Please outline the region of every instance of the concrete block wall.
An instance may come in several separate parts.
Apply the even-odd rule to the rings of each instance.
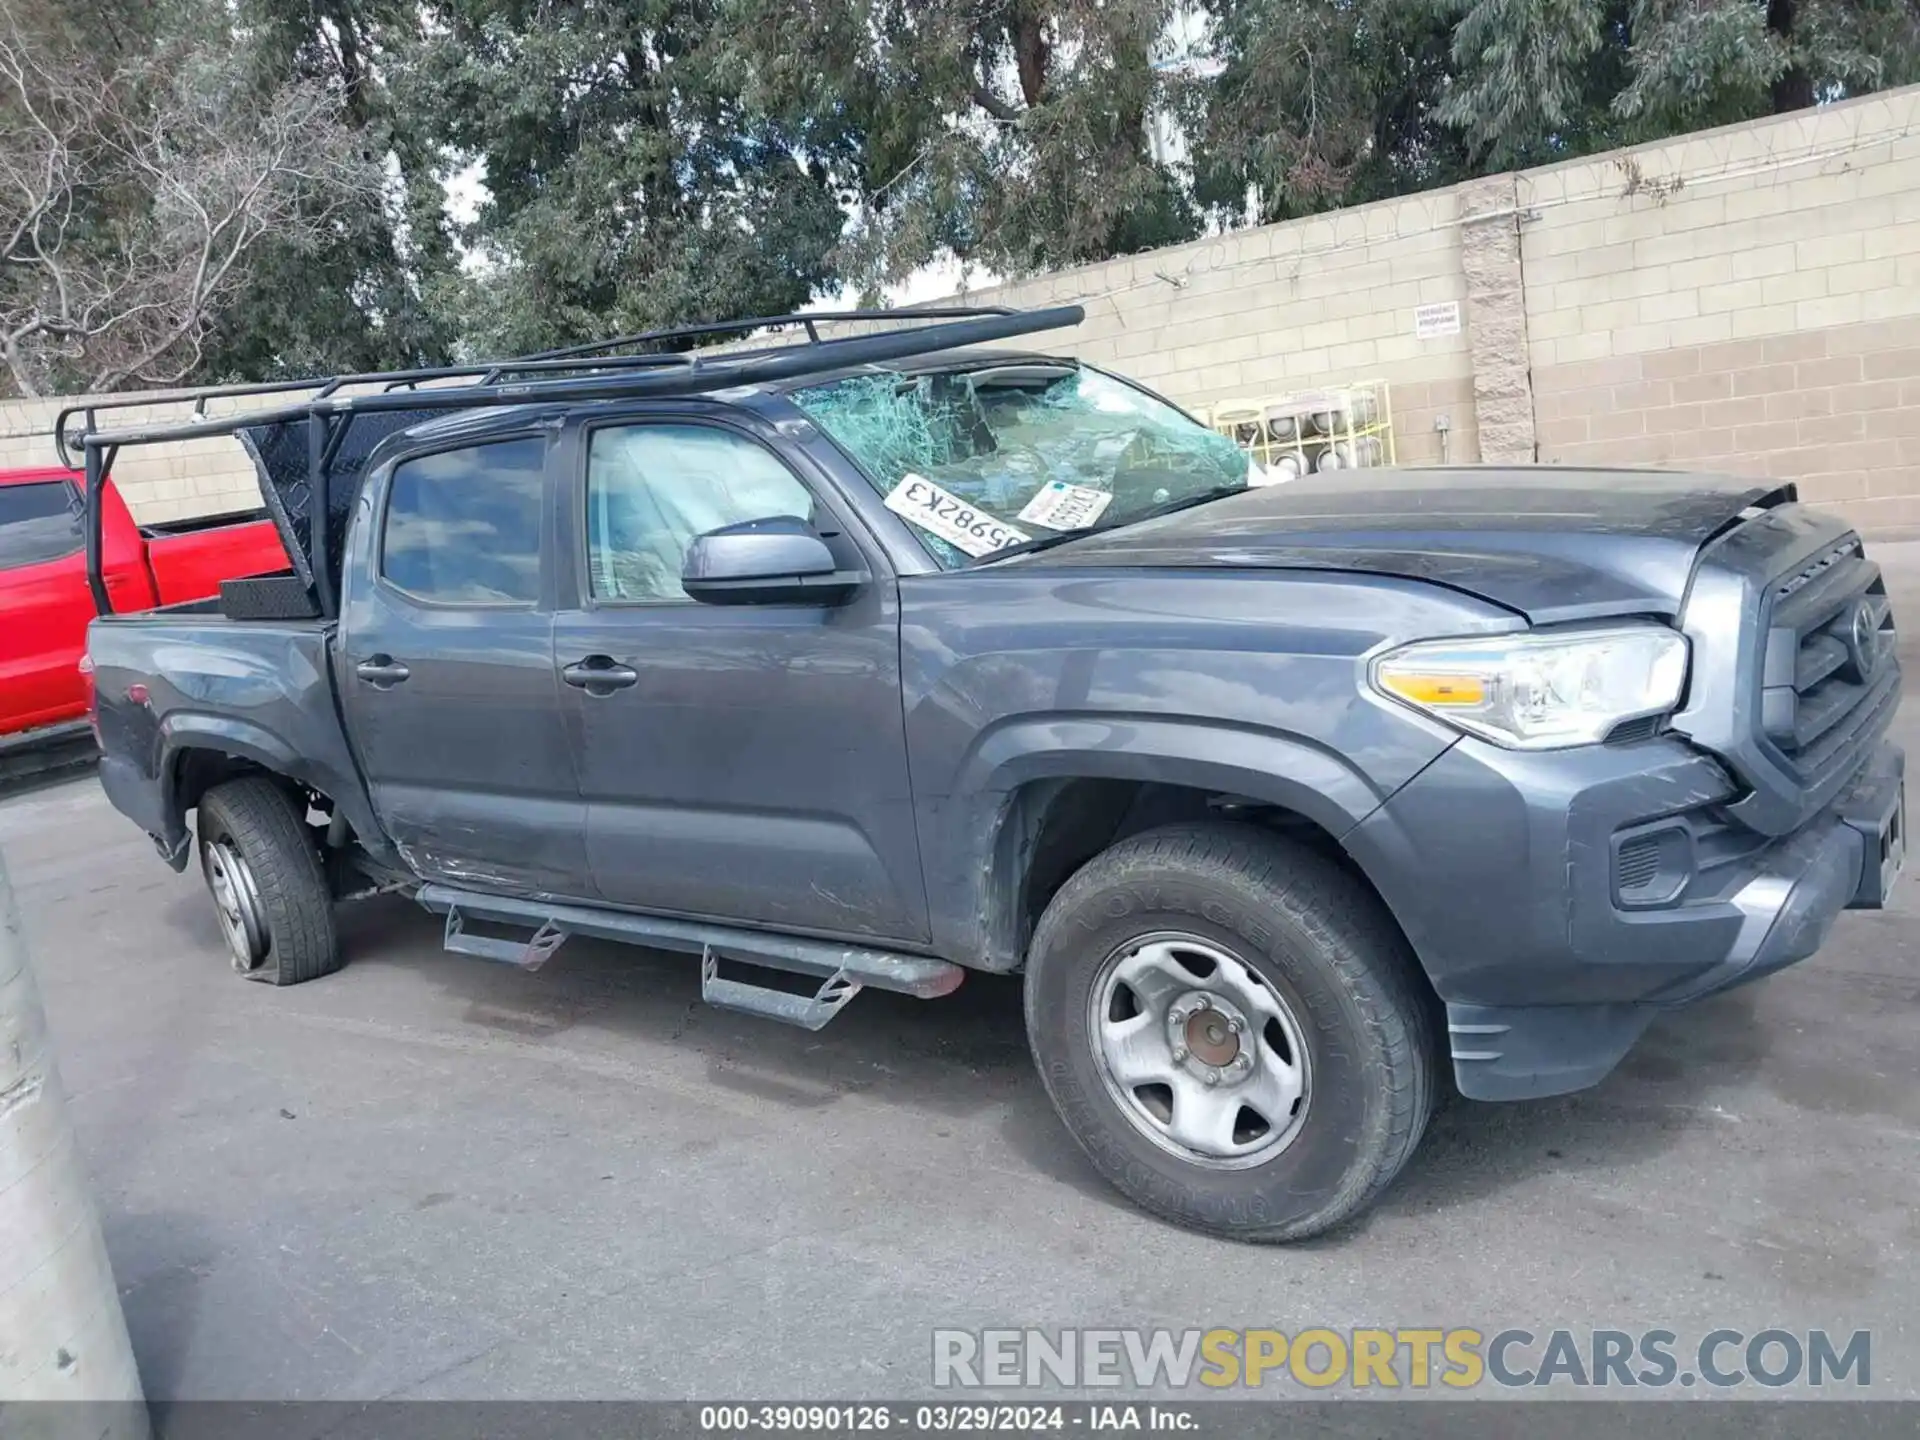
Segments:
[[[1452,459],[1476,459],[1472,359],[1466,330],[1422,339],[1414,331],[1419,306],[1453,301],[1466,310],[1468,285],[1461,261],[1461,195],[1445,190],[1246,231],[971,293],[967,302],[1024,306],[1082,303],[1088,314],[1082,327],[1033,337],[1034,347],[1080,357],[1142,381],[1184,405],[1199,408],[1381,378],[1389,383],[1398,458],[1403,463],[1431,463],[1441,456],[1435,420],[1447,418]]]
[[[1397,458],[1408,465],[1439,461],[1444,417],[1451,460],[1673,466],[1790,478],[1866,527],[1920,526],[1920,86],[1782,117],[1202,241],[976,292],[965,299],[1028,306],[1081,303],[1086,323],[1030,342],[1130,374],[1195,409],[1380,378],[1390,384]],[[255,478],[236,441],[124,452],[116,473],[139,518],[152,520],[258,504]],[[52,401],[0,401],[0,465],[51,464]],[[1460,328],[1415,329],[1420,306],[1459,306]]]
[[[1540,460],[1551,462],[1647,465],[1744,473],[1796,480],[1804,494],[1874,528],[1920,525],[1920,89],[1911,88],[1519,176],[1528,335]]]
[[[124,450],[114,464],[114,478],[137,522],[152,523],[256,508],[262,504],[255,470],[237,440],[221,437]],[[0,400],[0,469],[49,467],[60,463],[53,441],[56,412],[73,401],[62,399]],[[184,422],[192,417],[190,405],[154,403],[114,411],[101,418],[102,425],[130,425],[156,421]],[[223,413],[218,405],[209,405],[209,414]]]

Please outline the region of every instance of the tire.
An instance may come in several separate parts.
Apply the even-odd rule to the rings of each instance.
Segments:
[[[1284,1243],[1320,1234],[1359,1213],[1380,1195],[1414,1152],[1433,1110],[1439,1079],[1433,1003],[1408,944],[1375,895],[1336,863],[1295,842],[1244,824],[1173,825],[1128,838],[1088,863],[1057,892],[1038,925],[1028,956],[1024,992],[1028,1035],[1044,1085],[1067,1128],[1105,1178],[1141,1207],[1180,1226],[1240,1240]],[[1167,1082],[1138,1083],[1166,1068]]]
[[[293,796],[279,782],[264,776],[251,776],[222,783],[201,796],[196,819],[201,863],[235,970],[248,979],[281,986],[303,983],[337,971],[342,965],[334,924],[333,903],[317,845]]]

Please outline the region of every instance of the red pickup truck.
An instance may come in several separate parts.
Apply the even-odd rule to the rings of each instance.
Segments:
[[[0,471],[0,775],[10,772],[9,757],[86,735],[87,685],[80,668],[88,622],[95,616],[84,552],[82,473],[54,468]],[[158,526],[138,527],[110,481],[104,494],[102,568],[116,611],[134,611],[213,597],[222,580],[287,570],[288,560],[274,525],[260,512],[214,516]]]

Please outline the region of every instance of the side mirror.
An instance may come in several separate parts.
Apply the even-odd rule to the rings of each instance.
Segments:
[[[690,598],[707,604],[839,604],[847,599],[870,578],[864,571],[840,571],[827,544],[808,522],[794,517],[776,517],[725,526],[698,536],[685,554],[681,585]]]

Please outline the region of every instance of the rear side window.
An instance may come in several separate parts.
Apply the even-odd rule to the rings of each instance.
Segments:
[[[24,566],[61,558],[81,550],[84,536],[78,491],[64,480],[0,486],[0,569]]]
[[[397,465],[390,486],[382,545],[381,574],[390,583],[410,596],[433,603],[465,605],[533,604],[538,600],[544,484],[544,440],[530,437],[435,453]]]

